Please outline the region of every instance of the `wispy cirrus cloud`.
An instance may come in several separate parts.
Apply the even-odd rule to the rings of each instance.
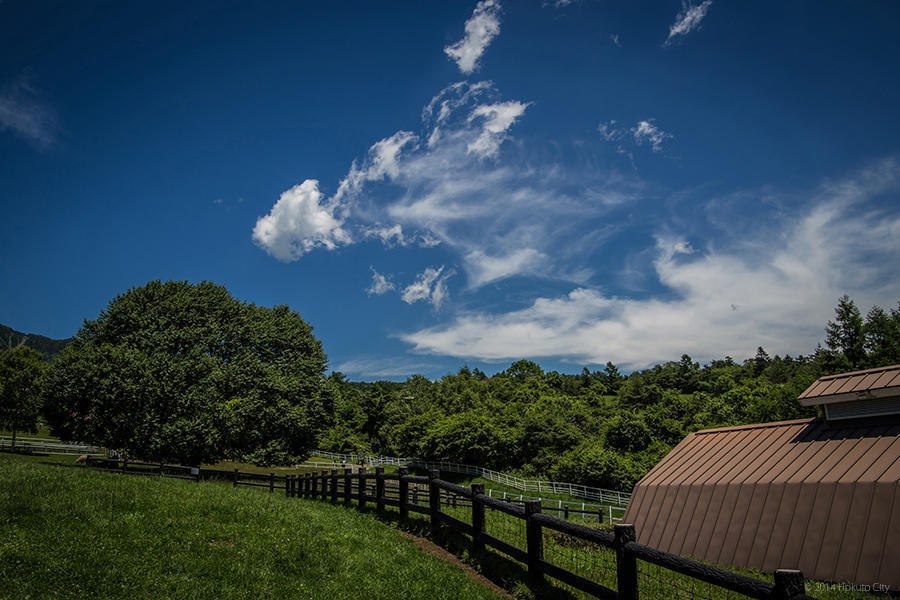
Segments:
[[[34,78],[30,72],[26,72],[0,88],[0,131],[11,131],[39,150],[46,150],[56,142],[58,127],[55,113],[41,96],[33,81]]]
[[[379,239],[387,248],[414,245],[426,248],[438,245],[456,256],[470,290],[511,277],[525,275],[583,282],[591,269],[583,264],[592,249],[582,242],[603,243],[598,233],[611,231],[601,218],[639,196],[639,181],[613,171],[573,169],[543,159],[533,162],[520,144],[512,144],[514,127],[527,113],[530,102],[503,99],[491,82],[455,82],[439,92],[423,107],[421,128],[415,132],[402,130],[372,145],[363,161],[353,163],[332,197],[324,198],[316,182],[300,184],[307,194],[318,193],[293,211],[278,206],[289,202],[280,200],[268,215],[259,219],[253,239],[279,260],[296,260],[312,248],[329,249],[367,239]]]
[[[495,0],[482,0],[476,6],[471,17],[465,23],[465,36],[455,43],[444,48],[444,53],[456,63],[461,72],[468,75],[477,70],[479,60],[487,48],[500,31],[500,3]]]
[[[598,131],[605,140],[617,144],[617,152],[628,156],[633,159],[633,154],[626,147],[626,143],[640,146],[648,143],[653,152],[662,152],[664,141],[674,138],[672,134],[662,130],[656,124],[653,118],[645,120],[641,120],[634,126],[630,128],[622,126],[614,119],[598,125]]]
[[[662,46],[667,46],[671,44],[673,39],[679,36],[684,36],[700,27],[701,23],[712,4],[712,0],[705,0],[699,4],[695,5],[682,1],[682,9],[677,15],[674,23],[670,27],[668,37]]]
[[[445,271],[445,265],[438,268],[429,267],[417,276],[415,281],[404,288],[401,293],[401,299],[409,305],[419,301],[424,301],[430,303],[436,311],[448,296],[446,281],[456,273],[451,269]]]
[[[396,291],[396,286],[389,278],[389,277],[376,271],[373,267],[369,267],[372,272],[372,281],[370,287],[365,290],[368,295],[382,295],[390,291]]]
[[[822,324],[841,295],[848,292],[861,306],[894,304],[900,294],[897,266],[900,262],[900,211],[871,203],[873,199],[900,196],[900,161],[889,159],[841,180],[824,182],[818,189],[807,195],[803,210],[791,218],[781,218],[782,226],[769,231],[763,240],[750,233],[723,249],[696,250],[688,240],[667,232],[657,234],[652,265],[655,276],[669,293],[651,298],[633,298],[609,295],[595,289],[580,287],[562,296],[537,298],[529,307],[502,313],[468,312],[459,314],[451,323],[423,329],[402,336],[417,352],[500,361],[521,357],[551,357],[598,364],[614,359],[630,368],[640,368],[687,353],[702,361],[725,356],[746,357],[758,346],[786,349],[794,353],[808,353],[822,337]],[[751,231],[732,221],[730,232]]]
[[[428,371],[434,369],[435,365],[426,361],[404,357],[362,356],[339,363],[334,370],[357,377],[372,378],[407,376],[413,373]]]

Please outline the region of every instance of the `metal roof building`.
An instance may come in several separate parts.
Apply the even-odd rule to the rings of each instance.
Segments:
[[[863,584],[881,583],[900,590],[900,365],[821,378],[799,397],[804,406],[824,404],[826,417],[707,430],[690,434],[637,484],[624,520],[635,525],[638,541],[662,550],[726,565],[764,569],[794,568],[815,579]]]

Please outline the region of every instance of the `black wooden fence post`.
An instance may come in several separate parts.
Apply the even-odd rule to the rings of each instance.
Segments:
[[[385,505],[384,500],[384,467],[379,466],[375,468],[376,476],[375,486],[376,504],[376,513],[383,514]]]
[[[429,470],[429,500],[430,516],[432,535],[437,535],[440,527],[440,517],[441,513],[440,502],[440,489],[435,480],[439,479],[441,473],[436,468]]]
[[[485,491],[485,485],[480,483],[471,484],[472,495],[472,515],[473,537],[473,552],[476,554],[485,550],[485,545],[482,536],[485,532],[485,505],[479,496],[483,496]]]
[[[398,506],[401,519],[407,519],[409,514],[408,507],[408,497],[409,483],[402,478],[406,477],[409,473],[409,467],[400,467],[399,470],[400,477],[399,482],[399,501]]]
[[[293,475],[285,475],[285,493],[286,497],[291,497],[293,494]]]
[[[528,575],[532,583],[539,583],[544,580],[543,573],[540,563],[543,559],[543,537],[541,525],[531,517],[535,514],[541,513],[542,508],[540,500],[533,500],[524,502],[526,526],[526,537],[528,560]]]
[[[233,487],[237,487],[238,485],[238,476],[239,472],[238,468],[234,468],[233,481]]]
[[[344,469],[344,475],[343,480],[344,484],[343,495],[345,505],[350,505],[352,501],[352,483],[351,479],[352,473],[352,468],[349,467]]]
[[[625,549],[625,545],[636,540],[635,530],[633,524],[618,524],[614,526],[617,570],[618,593],[621,600],[638,600],[637,565],[636,557]]]
[[[310,498],[310,493],[311,489],[310,485],[312,481],[311,474],[307,472],[308,473],[304,473],[303,479],[303,483],[301,493],[303,498]]]
[[[777,600],[794,600],[801,597],[805,594],[805,584],[802,572],[798,570],[776,570],[774,577],[775,587],[773,597]]]
[[[123,457],[122,473],[124,474],[127,473],[127,457]]]
[[[358,483],[357,487],[358,495],[358,505],[360,509],[365,509],[366,500],[367,484],[366,475],[367,471],[365,467],[360,467],[358,471]]]
[[[338,500],[338,470],[334,468],[331,472],[331,482],[330,480],[331,488],[331,502],[336,504]]]
[[[270,473],[269,484],[269,489],[270,493],[274,491],[274,473]]]

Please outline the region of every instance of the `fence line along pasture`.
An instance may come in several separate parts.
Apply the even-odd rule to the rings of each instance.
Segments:
[[[545,510],[554,512],[557,516],[565,519],[586,522],[605,522],[612,523],[621,522],[625,512],[625,507],[611,504],[598,504],[540,497],[513,493],[502,490],[494,490],[486,487],[486,494],[490,497],[501,499],[510,502],[522,503],[534,500],[541,502]],[[308,461],[296,466],[313,470],[324,470],[336,468],[346,468],[346,462],[332,462]]]
[[[410,457],[403,458],[357,454],[343,454],[316,450],[312,455],[348,463],[363,463],[370,467],[385,465],[409,466],[425,470],[436,469],[444,471],[481,477],[513,488],[525,492],[564,494],[583,499],[624,506],[630,501],[631,493],[564,482],[554,482],[538,480],[528,480],[478,466],[444,461],[427,461]]]
[[[14,447],[12,442],[13,438],[10,436],[0,436],[0,450],[13,450],[25,452],[37,452],[42,454],[61,455],[73,455],[106,456],[106,452],[100,448],[94,446],[81,444],[74,444],[39,438],[23,437],[16,436]]]
[[[112,459],[88,458],[87,466],[114,469],[123,473],[174,477],[199,481],[206,476],[229,480],[233,486],[252,486],[284,491],[286,497],[313,499],[363,508],[371,505],[379,515],[396,507],[401,519],[408,519],[411,512],[425,515],[429,520],[433,537],[439,537],[445,529],[464,534],[470,539],[473,554],[476,558],[491,548],[525,565],[531,583],[541,585],[549,577],[578,592],[609,600],[720,598],[744,597],[760,600],[815,600],[805,595],[805,579],[798,570],[777,570],[772,583],[745,576],[636,543],[635,528],[630,524],[616,524],[613,533],[570,522],[545,513],[539,501],[516,503],[486,496],[483,483],[466,487],[441,480],[437,470],[431,470],[428,476],[409,475],[409,467],[401,467],[397,473],[385,473],[383,467],[376,467],[374,473],[361,468],[356,472],[349,468],[294,475],[263,474]]]

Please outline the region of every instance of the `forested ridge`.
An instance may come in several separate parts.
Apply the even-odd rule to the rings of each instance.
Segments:
[[[601,487],[627,490],[687,434],[701,429],[817,416],[817,408],[803,408],[796,399],[815,379],[828,374],[900,363],[900,304],[888,311],[873,306],[864,319],[853,301],[845,296],[837,303],[834,320],[825,325],[824,347],[820,344],[806,356],[770,355],[761,347],[753,357],[739,363],[728,357],[702,365],[688,356],[625,375],[611,362],[599,370],[584,369],[578,375],[543,371],[536,362],[521,359],[494,376],[466,367],[433,381],[417,374],[402,382],[354,382],[333,371],[327,382],[333,404],[330,423],[319,439],[321,449],[342,452],[367,452],[469,463],[502,470]]]
[[[0,324],[0,348],[5,349],[14,348],[21,345],[31,348],[41,353],[46,360],[53,360],[72,340],[72,338],[64,339],[54,339],[44,336],[32,333],[26,334],[15,330],[5,325]]]

